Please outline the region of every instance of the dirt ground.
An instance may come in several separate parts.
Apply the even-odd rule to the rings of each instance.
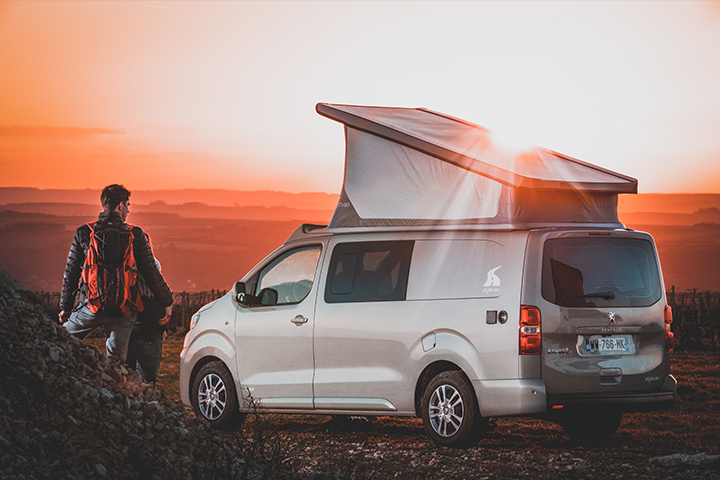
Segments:
[[[247,452],[249,443],[265,457],[274,461],[275,469],[269,476],[286,478],[299,477],[324,477],[332,471],[334,478],[414,478],[441,477],[489,479],[494,478],[553,478],[592,479],[669,478],[716,479],[720,476],[720,427],[720,353],[700,352],[675,352],[672,370],[679,383],[679,399],[674,409],[662,412],[626,414],[617,433],[606,443],[590,446],[572,444],[559,426],[542,420],[523,418],[501,418],[494,421],[494,427],[472,448],[458,450],[437,447],[424,434],[421,419],[382,417],[362,423],[352,431],[345,431],[328,416],[278,415],[250,416],[238,430],[220,433],[235,444],[240,452]],[[170,336],[165,341],[158,387],[166,396],[178,401],[179,356],[183,340],[182,336]]]

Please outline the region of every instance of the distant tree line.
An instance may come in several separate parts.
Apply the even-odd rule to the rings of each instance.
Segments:
[[[671,327],[675,336],[676,350],[714,350],[720,348],[720,292],[701,291],[697,289],[687,290],[676,290],[674,286],[667,293],[667,301],[672,308],[674,320]],[[189,328],[191,316],[204,305],[225,295],[226,290],[214,290],[199,292],[173,292],[174,301],[170,327],[172,332],[185,333]],[[60,294],[56,292],[36,292],[39,300],[50,315],[56,317],[59,310],[59,300]]]

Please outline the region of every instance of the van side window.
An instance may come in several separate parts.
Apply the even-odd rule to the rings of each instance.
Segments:
[[[414,241],[383,241],[381,242],[355,242],[338,244],[333,250],[325,292],[325,303],[336,303],[404,300],[406,296],[409,269]]]
[[[277,305],[299,303],[308,295],[312,287],[322,247],[318,244],[295,249],[285,252],[264,267],[259,273],[255,294],[256,295],[265,288],[275,289],[278,293]]]

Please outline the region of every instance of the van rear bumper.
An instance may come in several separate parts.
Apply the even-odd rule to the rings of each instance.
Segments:
[[[472,381],[478,401],[478,406],[483,417],[514,415],[525,415],[541,413],[545,411],[546,402],[545,391],[545,386],[541,379],[509,379],[505,380],[478,380]]]
[[[677,380],[671,375],[667,375],[660,391],[649,393],[625,394],[598,394],[576,395],[547,395],[547,411],[550,412],[578,406],[611,406],[626,412],[653,411],[671,408],[674,404],[677,397]]]

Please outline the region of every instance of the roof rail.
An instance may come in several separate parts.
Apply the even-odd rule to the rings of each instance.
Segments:
[[[302,232],[305,233],[309,233],[315,230],[323,228],[327,228],[327,225],[311,224],[303,224],[302,226],[301,224]]]
[[[327,225],[309,224],[302,224],[288,237],[287,242],[301,238],[311,233],[316,230],[327,228]]]

